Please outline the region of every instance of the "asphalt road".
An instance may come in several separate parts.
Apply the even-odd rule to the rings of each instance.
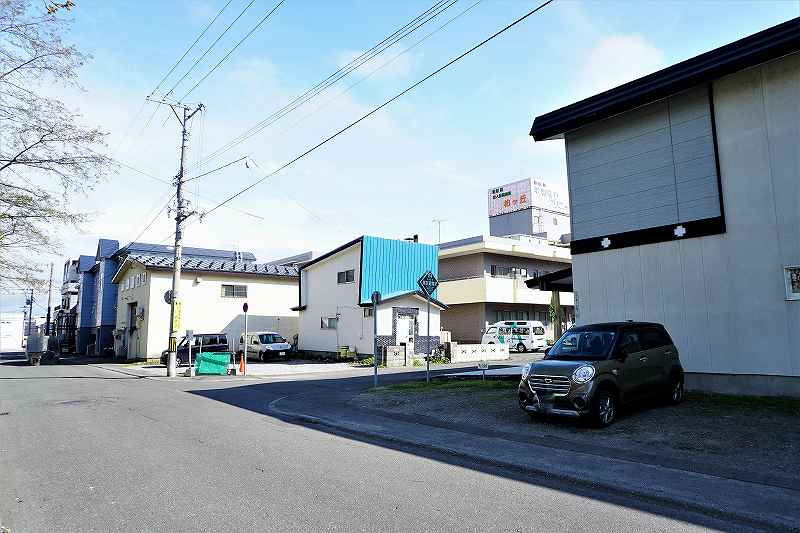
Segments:
[[[315,375],[279,380],[200,381],[142,379],[90,366],[28,366],[0,360],[0,532],[101,531],[537,531],[686,531],[702,529],[736,530],[737,525],[674,509],[659,507],[630,498],[529,477],[430,453],[289,422],[267,415],[267,404],[276,398],[311,390],[323,395],[332,387],[362,388],[370,385],[371,379]]]

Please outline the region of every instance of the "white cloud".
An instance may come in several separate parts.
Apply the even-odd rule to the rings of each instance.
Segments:
[[[602,38],[596,46],[587,53],[576,84],[579,91],[587,96],[604,91],[653,72],[664,66],[664,52],[650,43],[643,36],[636,34],[618,34]]]
[[[190,6],[190,13],[193,18],[200,20],[211,20],[218,10],[210,2],[200,1],[194,1]]]

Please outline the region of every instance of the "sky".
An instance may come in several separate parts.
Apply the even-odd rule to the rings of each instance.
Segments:
[[[206,107],[189,124],[187,178],[243,157],[249,158],[187,184],[191,207],[200,213],[276,169],[539,4],[521,0],[460,0],[422,27],[309,102],[212,161],[205,158],[428,9],[435,1],[387,0],[287,0],[186,98],[182,97],[275,6],[278,0],[255,0],[203,58],[202,54],[252,0],[231,0],[214,24],[159,87],[159,82],[228,0],[143,0],[139,1],[75,0],[71,30],[64,38],[92,57],[80,71],[81,90],[50,86],[45,89],[82,114],[84,123],[107,132],[108,153],[119,162],[114,173],[92,190],[73,198],[74,208],[92,214],[81,230],[55,230],[63,243],[62,255],[37,259],[55,262],[58,277],[65,259],[95,252],[98,238],[171,244],[174,224],[165,211],[158,215],[172,193],[170,186],[144,174],[168,181],[178,172],[180,127],[168,107],[144,101],[147,95],[162,96],[180,81],[169,97]],[[423,242],[437,243],[439,218],[443,242],[488,233],[487,188],[529,177],[544,181],[566,199],[566,170],[562,141],[534,142],[528,134],[534,117],[800,15],[798,0],[639,2],[557,0],[316,151],[208,215],[187,221],[184,245],[252,251],[261,262],[311,250],[322,253],[363,234],[402,239],[417,233]],[[19,309],[19,297],[5,295],[0,305],[3,310]],[[408,51],[403,51],[446,23],[444,27]]]

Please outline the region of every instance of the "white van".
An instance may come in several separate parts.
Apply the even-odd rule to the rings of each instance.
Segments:
[[[279,333],[272,331],[259,331],[255,332],[248,332],[247,353],[248,359],[257,357],[260,361],[265,362],[270,359],[288,359],[291,348],[291,346]],[[244,334],[241,334],[237,346],[237,356],[242,356],[244,352],[245,342]]]
[[[521,352],[540,350],[544,350],[546,346],[545,332],[544,325],[539,321],[501,321],[490,325],[484,334],[481,341],[482,344],[508,344],[509,348]]]

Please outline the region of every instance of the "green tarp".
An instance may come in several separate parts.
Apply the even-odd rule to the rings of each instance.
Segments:
[[[196,355],[195,365],[196,367],[195,373],[198,375],[226,375],[231,354],[228,352],[204,352]]]

